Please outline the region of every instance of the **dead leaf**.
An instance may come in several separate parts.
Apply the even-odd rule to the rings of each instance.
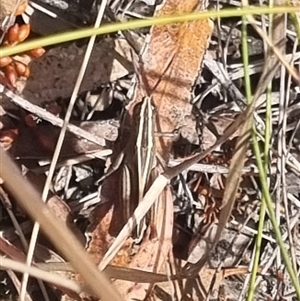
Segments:
[[[146,89],[147,94],[152,96],[153,101],[157,114],[157,132],[172,132],[188,125],[186,119],[192,115],[192,106],[190,103],[191,88],[198,73],[201,72],[201,66],[204,54],[208,46],[213,28],[213,21],[206,19],[191,22],[183,23],[168,24],[163,26],[154,26],[151,31],[151,36],[148,48],[143,58],[143,64],[142,68],[145,74],[142,85],[137,90],[135,101],[130,105],[129,112],[133,115],[133,108],[136,103],[141,101]],[[156,16],[165,16],[175,14],[186,13],[194,11],[199,2],[198,0],[181,1],[179,0],[170,0],[165,2],[164,6],[157,12]],[[161,156],[167,160],[172,144],[172,138],[162,137],[157,140],[157,151]]]
[[[171,132],[184,126],[186,117],[191,115],[192,106],[189,104],[192,85],[200,69],[204,53],[208,44],[212,29],[211,24],[207,19],[179,24],[170,24],[162,26],[154,26],[151,31],[151,36],[148,48],[143,56],[143,64],[140,69],[142,73],[141,80],[136,91],[135,98],[128,107],[127,113],[121,126],[120,134],[114,149],[113,161],[117,159],[120,153],[124,152],[123,164],[131,164],[130,169],[136,165],[135,158],[135,136],[133,137],[137,125],[135,112],[136,106],[145,95],[151,96],[156,112],[156,131],[161,132]],[[111,240],[111,236],[116,236],[126,221],[122,216],[124,206],[122,192],[122,172],[120,168],[104,180],[100,197],[109,202],[103,207],[104,212],[98,207],[92,217],[92,238],[88,250],[95,255],[97,261],[103,257],[104,248],[108,248],[107,240]],[[172,195],[168,186],[159,198],[157,213],[155,224],[157,232],[157,241],[150,239],[149,234],[144,238],[137,254],[130,259],[129,267],[150,271],[159,272],[163,262],[167,262],[170,251],[172,247],[171,240],[173,224]],[[193,11],[198,4],[198,0],[181,1],[177,0],[167,0],[156,14],[158,16],[163,16]],[[117,286],[126,300],[132,300],[132,298],[144,299],[150,284],[135,283],[116,281]],[[166,160],[169,156],[173,141],[169,138],[163,137],[155,140],[157,152]],[[119,250],[126,237],[117,237],[113,245],[112,250],[107,251],[113,256]],[[137,173],[132,171],[131,177],[130,196],[133,203],[135,202],[136,188],[135,178]],[[101,267],[105,267],[108,262],[107,258]],[[120,235],[126,233],[125,227]],[[104,231],[108,231],[106,237]]]

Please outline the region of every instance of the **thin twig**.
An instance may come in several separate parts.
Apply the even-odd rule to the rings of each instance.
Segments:
[[[70,101],[66,114],[64,121],[56,146],[50,166],[49,172],[47,176],[46,182],[42,194],[42,198],[43,202],[46,202],[51,183],[59,156],[62,147],[73,108],[75,104],[82,81],[87,68],[90,56],[95,42],[96,36],[91,36],[88,44],[82,64],[80,69]],[[32,261],[35,247],[39,231],[40,226],[37,220],[34,225],[29,246],[26,262],[29,267]],[[99,27],[101,23],[104,13],[105,8],[107,4],[107,0],[103,0],[101,4],[94,27]],[[20,300],[24,301],[24,297],[26,292],[29,274],[25,273],[23,276],[21,289]]]
[[[11,102],[28,111],[42,119],[50,123],[55,126],[62,127],[64,122],[61,118],[57,117],[51,113],[31,103],[27,100],[17,95],[0,84],[0,90],[9,98]],[[101,146],[106,146],[105,139],[105,135],[102,135],[102,131],[99,131],[97,136],[93,135],[86,131],[72,124],[68,124],[67,127],[68,131],[78,136],[94,143]]]

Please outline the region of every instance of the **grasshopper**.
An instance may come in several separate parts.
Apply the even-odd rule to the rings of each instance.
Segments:
[[[125,202],[130,194],[130,197],[134,196],[137,201],[136,206],[132,208],[132,212],[142,199],[148,188],[151,174],[156,165],[155,129],[156,125],[156,117],[154,105],[152,102],[152,94],[153,92],[159,84],[165,72],[169,67],[173,59],[173,55],[171,55],[164,71],[154,86],[150,89],[143,70],[139,68],[141,72],[137,72],[142,91],[149,93],[144,95],[141,102],[135,105],[135,111],[138,111],[138,115],[137,132],[135,142],[135,155],[134,160],[130,166],[137,169],[131,173],[133,176],[130,189],[136,189],[136,192],[132,191],[129,195],[127,190],[123,197],[126,212],[131,206],[132,199],[129,200],[130,204]],[[156,229],[155,224],[157,207],[156,207],[158,200],[157,200],[151,210],[149,219],[149,223],[151,227],[151,238],[156,238]],[[138,242],[143,238],[143,234],[146,227],[146,221],[144,220],[137,226],[136,241]],[[127,177],[129,173],[126,170],[123,174],[123,177]],[[122,184],[126,184],[126,179],[124,179]],[[137,180],[137,187],[133,184]],[[123,186],[123,189],[127,189],[127,186]],[[138,177],[134,177],[136,173]],[[127,215],[127,220],[128,218],[130,215]]]
[[[147,186],[149,182],[151,172],[155,164],[155,134],[154,136],[155,119],[154,108],[151,102],[151,97],[144,97],[141,104],[139,116],[138,133],[135,147],[136,149],[137,168],[138,180],[138,203],[142,199],[147,189]],[[137,226],[137,235],[138,241],[142,236],[143,232],[146,226],[145,221],[142,221],[140,225]],[[151,223],[153,223],[154,216],[151,213]]]
[[[151,95],[161,80],[159,79],[155,86],[150,89],[145,78],[143,78],[143,72],[138,72],[140,79],[141,92],[149,92],[143,94],[142,100],[134,105],[132,115],[127,112],[122,123],[124,132],[120,134],[120,144],[122,144],[119,154],[114,161],[104,177],[99,180],[99,182],[112,174],[117,170],[120,170],[118,181],[120,184],[122,213],[124,222],[132,215],[134,210],[142,199],[148,188],[151,174],[156,165],[155,129],[156,125],[156,117],[155,110]],[[138,243],[143,237],[144,230],[146,229],[146,224],[150,224],[152,229],[155,222],[156,209],[154,205],[147,219],[148,223],[144,220],[137,225],[137,231],[133,235],[136,239]],[[167,63],[166,71],[169,66],[171,61]],[[154,234],[151,232],[152,237],[156,236],[154,230]],[[130,128],[127,124],[130,123]]]
[[[155,110],[150,96],[144,96],[141,101],[135,105],[132,119],[133,119],[130,130],[130,135],[129,140],[124,144],[126,145],[117,156],[104,176],[97,182],[98,184],[113,174],[118,170],[121,170],[119,182],[120,183],[122,211],[123,219],[125,222],[131,216],[134,210],[144,195],[148,187],[151,172],[156,163],[155,138]],[[146,222],[142,221],[137,227],[137,232],[132,236],[136,236],[136,241],[140,241],[143,236],[144,231],[146,227]],[[151,221],[153,224],[154,215],[150,213],[151,217]],[[124,128],[128,127],[126,124]],[[121,140],[123,135],[121,134]]]

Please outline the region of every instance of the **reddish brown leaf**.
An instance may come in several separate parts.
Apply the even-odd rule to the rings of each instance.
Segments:
[[[191,115],[192,106],[189,104],[192,85],[200,69],[203,56],[208,44],[212,28],[208,19],[180,24],[171,24],[153,27],[151,31],[151,38],[148,48],[143,56],[144,65],[140,67],[141,77],[134,101],[129,105],[128,110],[121,128],[121,132],[115,146],[113,160],[117,159],[120,153],[124,152],[123,164],[130,167],[131,176],[130,198],[132,202],[136,202],[136,183],[137,175],[134,171],[136,146],[137,119],[136,112],[136,104],[140,102],[145,95],[151,96],[157,113],[155,129],[159,132],[171,132],[185,126],[185,118]],[[124,188],[121,167],[104,181],[101,192],[101,197],[109,202],[99,206],[92,215],[92,238],[88,250],[93,256],[97,263],[102,259],[112,237],[115,237],[126,221],[123,216],[124,208],[124,203],[122,191]],[[172,196],[168,187],[161,196],[159,200],[155,224],[158,240],[151,240],[149,236],[151,232],[149,228],[137,254],[133,258],[123,257],[129,259],[129,267],[150,271],[159,271],[163,261],[168,261],[168,256],[172,247],[171,240],[173,225],[173,211]],[[198,6],[198,0],[181,1],[177,0],[166,0],[164,6],[155,15],[160,16],[191,12]],[[131,298],[144,299],[150,284],[144,285],[117,281],[116,284],[127,301]],[[172,149],[172,138],[162,137],[156,140],[156,151],[167,160]],[[157,173],[161,172],[160,167],[156,166]]]
[[[145,75],[144,87],[139,87],[135,101],[131,107],[131,115],[134,103],[141,101],[141,97],[144,93],[143,88],[148,87],[147,93],[152,95],[153,101],[159,117],[157,127],[157,132],[172,132],[185,126],[186,124],[186,117],[191,115],[192,106],[189,104],[191,88],[196,77],[201,68],[203,57],[209,42],[213,27],[212,21],[206,19],[185,23],[179,23],[153,27],[151,33],[151,38],[149,43],[149,47],[143,58],[144,63],[143,67]],[[162,9],[155,15],[160,16],[192,12],[200,2],[196,0],[183,1],[177,0],[171,0],[166,2]],[[158,151],[166,160],[172,145],[172,139],[164,137],[157,139],[157,145]]]

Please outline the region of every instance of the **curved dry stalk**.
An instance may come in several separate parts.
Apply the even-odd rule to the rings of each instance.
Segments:
[[[278,60],[275,59],[270,62],[267,62],[266,66],[258,84],[258,87],[251,104],[247,109],[242,115],[244,123],[242,127],[240,136],[237,142],[231,162],[225,188],[219,219],[219,223],[216,232],[208,245],[209,245],[203,257],[199,259],[197,263],[188,263],[185,267],[184,274],[190,277],[198,274],[198,273],[203,267],[207,261],[211,253],[211,249],[215,247],[220,238],[222,232],[225,227],[232,210],[236,195],[239,185],[245,160],[245,157],[251,132],[253,120],[253,114],[255,109],[256,101],[266,88],[269,83],[278,69]],[[226,134],[221,138],[225,139]]]
[[[99,272],[82,247],[74,235],[61,221],[57,219],[47,206],[42,202],[40,196],[36,191],[20,174],[17,167],[9,156],[5,152],[1,147],[0,149],[1,167],[0,172],[0,176],[4,181],[5,185],[16,199],[20,205],[31,217],[31,218],[39,223],[43,231],[48,237],[53,244],[73,266],[75,270],[79,272],[86,284],[94,293],[96,295],[103,300],[122,300],[115,288],[113,288],[108,280]]]
[[[49,192],[50,186],[60,152],[62,147],[73,108],[78,95],[79,90],[82,83],[83,79],[89,60],[92,51],[96,36],[91,36],[88,45],[73,91],[63,124],[55,149],[47,177],[42,194],[42,199],[45,203]],[[32,232],[27,257],[27,263],[30,267],[32,261],[40,226],[38,222],[35,222]],[[99,27],[103,18],[104,12],[107,2],[107,0],[102,2],[95,23],[95,27]],[[29,275],[27,273],[23,274],[20,296],[20,300],[23,301],[26,291]]]

